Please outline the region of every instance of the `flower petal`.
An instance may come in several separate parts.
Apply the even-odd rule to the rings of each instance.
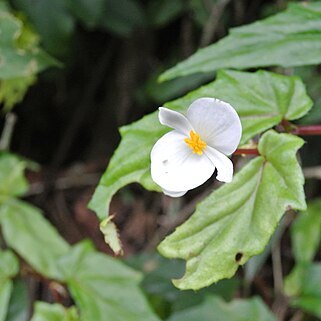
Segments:
[[[186,194],[187,192],[188,191],[176,192],[169,191],[165,189],[163,189],[164,194],[171,197],[180,197]]]
[[[236,149],[241,139],[242,131],[241,123],[238,115],[232,106],[229,104],[214,98],[201,98],[194,101],[190,106],[187,112],[187,117],[195,130],[206,143],[210,146],[227,155],[232,154]]]
[[[186,117],[182,114],[178,112],[168,109],[164,107],[159,107],[159,120],[162,125],[165,125],[174,129],[188,136],[190,132],[190,131],[194,129]]]
[[[166,134],[157,141],[152,150],[151,155],[151,171],[152,179],[161,187],[165,190],[171,193],[176,192],[188,191],[202,184],[211,177],[214,172],[215,168],[209,158],[204,155],[206,154],[200,155],[194,154],[184,141],[186,136],[174,130]]]
[[[211,160],[213,164],[217,169],[217,174],[216,179],[222,182],[224,182],[228,183],[232,181],[233,175],[233,164],[231,160],[226,156],[224,154],[209,146],[207,146],[205,153],[207,157]]]

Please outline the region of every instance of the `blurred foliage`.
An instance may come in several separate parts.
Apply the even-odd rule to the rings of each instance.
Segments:
[[[138,119],[166,101],[169,108],[183,111],[196,97],[213,95],[229,102],[239,110],[244,128],[243,144],[286,119],[308,124],[320,123],[321,79],[319,66],[274,69],[274,65],[291,66],[319,63],[320,1],[309,4],[292,4],[283,13],[288,1],[258,0],[23,0],[1,0],[0,5],[0,100],[4,114],[14,110],[18,118],[11,144],[2,144],[4,136],[11,138],[5,126],[0,141],[0,248],[0,321],[87,321],[111,319],[119,321],[144,320],[192,321],[241,320],[276,320],[269,307],[277,313],[278,297],[272,281],[272,270],[269,253],[280,241],[281,235],[266,253],[267,262],[254,272],[246,285],[242,269],[233,279],[224,280],[198,291],[180,291],[172,284],[171,279],[180,279],[185,272],[185,261],[169,260],[154,254],[155,244],[167,233],[173,230],[173,222],[179,221],[175,204],[133,186],[118,194],[111,208],[117,212],[112,223],[120,227],[121,238],[135,228],[134,237],[122,245],[132,249],[133,255],[123,261],[100,252],[89,241],[79,242],[85,237],[91,237],[99,248],[104,250],[97,220],[84,208],[92,187],[78,185],[82,177],[87,178],[88,161],[110,158],[119,140],[116,127]],[[261,156],[252,161],[237,175],[234,183],[216,191],[198,207],[194,217],[169,238],[174,239],[187,226],[187,238],[178,240],[185,246],[165,243],[170,256],[183,256],[188,261],[194,254],[190,250],[208,238],[213,240],[219,233],[201,233],[201,242],[189,240],[195,236],[191,230],[220,210],[215,201],[221,196],[225,207],[225,195],[238,183],[240,187],[229,206],[241,199],[244,203],[240,211],[253,223],[251,232],[237,219],[228,226],[226,241],[220,248],[214,241],[211,248],[216,254],[207,264],[212,264],[220,258],[219,248],[229,249],[229,241],[241,247],[248,239],[250,249],[236,265],[234,248],[219,260],[222,264],[230,260],[234,270],[252,254],[255,246],[264,247],[288,204],[303,209],[302,174],[294,155],[302,140],[286,135],[267,132],[258,145],[268,160],[261,166]],[[288,252],[288,232],[283,230],[285,288],[287,314],[283,319],[291,318],[298,311],[304,311],[304,319],[321,318],[320,306],[320,201],[309,202],[307,211],[299,214],[291,228],[293,255]],[[111,197],[122,187],[132,182],[139,182],[148,189],[158,190],[149,177],[149,151],[153,144],[166,130],[158,124],[155,113],[135,123],[121,128],[122,141],[98,187],[91,205],[105,220]],[[303,163],[312,158],[316,163],[321,161],[320,140],[310,141],[302,148]],[[255,72],[219,71],[215,82],[216,68],[248,68],[254,66],[272,66],[272,72],[263,71]],[[159,75],[180,61],[184,62],[165,74],[169,78],[184,74],[190,75],[159,84]],[[71,179],[63,166],[86,161]],[[38,173],[30,173],[31,162],[17,154],[36,160],[45,165]],[[102,226],[106,238],[119,236],[113,225]],[[193,55],[201,45],[203,37],[212,39],[214,44]],[[264,199],[263,206],[247,211],[252,200]],[[308,191],[308,196],[319,196],[319,184],[315,183]],[[195,196],[192,192],[179,206],[189,207]],[[219,230],[225,230],[222,218],[212,225]],[[264,175],[258,184],[256,166],[261,168]],[[210,271],[205,280],[207,285],[217,272]],[[258,222],[264,225],[263,234],[257,233]],[[157,227],[151,228],[146,225],[153,218]],[[243,25],[226,36],[229,28]],[[221,273],[229,273],[229,269],[223,267]],[[153,254],[138,253],[145,249]],[[312,148],[314,157],[305,148]],[[8,125],[4,117],[1,124]],[[142,238],[140,247],[136,239]]]

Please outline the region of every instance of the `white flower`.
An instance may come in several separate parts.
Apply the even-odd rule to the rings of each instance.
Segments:
[[[174,129],[174,130],[166,134],[157,141],[151,152],[151,174],[152,178],[163,190],[164,194],[174,197],[178,197],[184,195],[187,191],[196,187],[202,184],[211,177],[216,167],[217,171],[217,175],[216,179],[223,182],[231,182],[233,174],[233,165],[230,159],[226,155],[232,154],[236,149],[240,141],[242,130],[239,117],[231,105],[222,101],[212,98],[200,98],[193,102],[188,109],[186,117],[179,113],[163,107],[159,107],[159,117],[160,123]]]

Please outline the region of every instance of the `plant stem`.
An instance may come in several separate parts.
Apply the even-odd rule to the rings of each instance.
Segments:
[[[11,140],[15,123],[16,123],[16,118],[15,114],[11,113],[6,114],[6,118],[3,130],[1,135],[0,142],[0,150],[9,150]]]
[[[239,148],[241,149],[237,149],[234,153],[234,155],[259,155],[259,152],[257,148]]]
[[[291,132],[292,134],[305,136],[316,135],[321,135],[321,125],[310,125],[308,126],[298,126],[294,128]]]

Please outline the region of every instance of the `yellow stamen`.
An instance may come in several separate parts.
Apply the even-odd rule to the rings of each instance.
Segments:
[[[204,154],[203,153],[203,149],[206,147],[206,143],[205,142],[201,140],[200,136],[198,134],[191,130],[190,133],[190,138],[185,138],[184,140],[187,145],[192,149],[193,153],[200,155]]]

